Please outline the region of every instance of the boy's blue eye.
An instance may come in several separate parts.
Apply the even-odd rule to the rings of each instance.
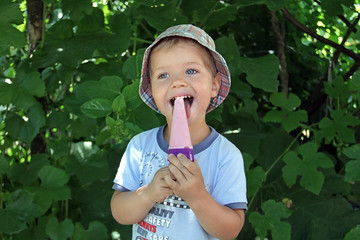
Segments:
[[[186,74],[191,74],[189,75],[195,74],[198,72],[194,69],[188,69],[186,72]]]
[[[167,73],[163,73],[159,75],[159,79],[163,79],[169,77],[169,74]]]

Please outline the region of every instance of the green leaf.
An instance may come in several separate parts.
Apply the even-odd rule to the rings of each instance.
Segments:
[[[261,166],[258,166],[254,168],[246,171],[247,189],[247,196],[250,197],[251,197],[258,192],[263,183],[266,179],[266,175],[265,172]]]
[[[75,240],[90,240],[107,239],[108,237],[107,230],[106,226],[102,223],[97,221],[92,221],[89,225],[88,229],[84,230],[83,226],[79,223],[76,223],[75,226],[73,238]]]
[[[279,122],[279,123],[283,121],[284,119],[284,113],[285,115],[284,111],[278,110],[272,110],[268,112],[267,112],[264,117],[263,120],[266,122]]]
[[[360,143],[358,144],[356,144],[349,147],[343,150],[343,153],[348,157],[354,159],[359,159],[360,157]]]
[[[335,17],[336,15],[343,14],[343,9],[341,5],[341,1],[333,0],[323,0],[321,6],[324,9],[325,13],[331,17]]]
[[[104,44],[106,48],[116,53],[120,53],[121,54],[128,49],[129,43],[130,45],[131,29],[132,26],[129,17],[124,13],[119,13],[121,14],[116,14],[110,17],[109,20],[109,25],[114,35],[106,39],[105,40]]]
[[[356,71],[358,72],[355,72],[351,79],[349,81],[349,90],[353,90],[356,91],[360,90],[360,71]]]
[[[41,215],[41,211],[39,206],[33,203],[33,194],[27,191],[23,190],[17,190],[11,193],[5,209],[0,209],[0,232],[4,232],[10,234],[18,232],[26,228],[25,222],[26,223],[33,220]]]
[[[125,96],[122,94],[119,95],[119,96],[115,98],[112,104],[112,110],[116,113],[121,114],[125,114],[126,112],[126,105]]]
[[[57,160],[58,159],[67,156],[69,152],[68,147],[69,149],[69,139],[65,138],[62,138],[58,139],[52,139],[48,141],[47,148],[48,152],[50,152],[52,156],[53,157]]]
[[[71,18],[75,21],[78,21],[86,15],[84,14],[91,14],[93,9],[91,2],[91,0],[80,0],[76,1],[68,0],[64,0],[62,1],[63,7],[63,12],[65,13],[69,13]]]
[[[126,78],[131,79],[140,79],[141,72],[142,60],[143,53],[141,54],[140,55],[138,50],[138,53],[134,56],[129,57],[124,63],[122,70],[122,71]]]
[[[70,154],[75,156],[81,163],[86,163],[87,160],[94,154],[98,153],[99,151],[99,147],[96,145],[92,144],[92,142],[78,142],[76,143],[72,143],[71,147]],[[105,118],[108,119],[108,117]]]
[[[41,76],[38,70],[33,68],[28,60],[24,60],[24,61],[20,63],[16,71],[15,85],[16,84],[17,84],[21,90],[30,95],[34,96],[41,97],[45,95],[45,84],[43,80],[42,81]]]
[[[85,101],[98,98],[113,100],[120,93],[123,86],[123,82],[121,78],[117,76],[104,76],[98,81],[87,81],[82,83],[76,86],[75,91],[74,91],[77,98],[81,101]]]
[[[45,166],[39,171],[38,175],[41,180],[41,186],[42,186],[46,188],[57,188],[61,187],[67,183],[69,179],[69,177],[64,170],[51,166]]]
[[[360,122],[358,119],[350,114],[347,114],[345,110],[341,109],[331,111],[330,115],[332,119],[326,117],[321,120],[319,124],[320,131],[316,132],[316,137],[319,140],[325,138],[325,142],[330,143],[335,137],[339,141],[343,141],[351,143],[355,143],[355,131],[352,127],[358,125]]]
[[[138,80],[128,85],[123,89],[122,94],[125,96],[126,104],[129,110],[134,110],[136,109],[143,104],[143,102],[138,94],[139,86],[140,81]]]
[[[2,176],[6,174],[9,168],[9,163],[5,156],[4,155],[0,155],[0,178],[2,178]]]
[[[292,93],[289,93],[288,97],[285,96],[285,93],[281,92],[277,92],[279,93],[275,93],[271,94],[270,99],[271,103],[275,106],[282,108],[283,108],[289,111],[293,111],[298,107],[300,106],[301,102],[299,97]]]
[[[289,211],[281,202],[276,202],[272,199],[262,203],[261,208],[265,214],[263,215],[257,212],[251,212],[249,218],[250,222],[255,229],[256,234],[260,237],[263,238],[267,237],[267,231],[269,230],[271,231],[272,239],[286,240],[291,239],[291,226],[289,223],[281,221],[282,218],[287,218],[291,215]]]
[[[249,83],[253,86],[257,88],[261,89],[267,92],[277,92],[279,83],[278,79],[277,79],[279,71],[279,65],[277,57],[273,55],[267,55],[262,57],[256,58],[245,58],[241,57],[239,63],[238,67],[247,75],[246,78]],[[257,70],[261,68],[261,71]]]
[[[306,123],[308,119],[307,114],[308,113],[304,110],[300,110],[300,111],[291,112],[284,115],[286,116],[282,123],[283,126],[286,131],[289,132],[299,127],[300,126],[300,122]]]
[[[13,24],[23,24],[23,18],[22,13],[19,8],[19,4],[15,2],[8,0],[4,0],[0,5],[0,12],[2,13],[0,17],[0,33],[1,31],[0,38],[0,55],[7,54],[9,46],[13,46],[17,48],[23,47],[26,43],[26,38],[25,34],[19,31]]]
[[[0,82],[0,104],[2,105],[6,105],[10,104],[17,90],[17,86],[13,84],[9,84],[5,82]]]
[[[36,102],[29,110],[27,116],[23,118],[19,116],[14,113],[10,113],[5,120],[5,128],[13,139],[17,139],[25,142],[30,143],[38,133],[41,127],[45,126],[45,119],[43,110],[40,103]]]
[[[324,87],[325,91],[330,97],[337,98],[345,100],[347,100],[351,94],[348,85],[346,85],[342,77],[337,77],[333,79],[333,86],[329,83],[328,82],[324,82]]]
[[[295,111],[296,108],[300,106],[300,99],[294,94],[290,93],[287,98],[284,93],[280,92],[281,93],[274,93],[270,96],[270,100],[273,105],[282,108],[282,110],[272,110],[266,113],[263,120],[266,122],[281,122],[285,130],[289,132],[300,126],[300,122],[307,122],[308,118],[307,117],[307,112],[304,110]]]
[[[348,232],[345,236],[344,240],[355,240],[360,239],[360,224],[357,225]]]
[[[241,58],[240,57],[240,53],[236,42],[234,39],[227,37],[223,36],[221,37],[215,41],[216,48],[219,53],[224,57],[228,65],[231,75],[232,79],[233,78],[239,75],[243,72],[241,68],[239,66]]]
[[[73,235],[74,230],[74,226],[72,220],[70,219],[66,219],[62,222],[59,223],[57,218],[54,217],[50,219],[46,226],[46,233],[50,238],[52,240],[65,240],[69,238]]]
[[[263,3],[265,1],[263,0],[238,0],[237,3],[237,5],[242,6],[240,7],[247,6],[257,4]]]
[[[205,25],[207,28],[212,29],[225,25],[227,22],[232,21],[236,19],[236,15],[237,11],[236,7],[233,5],[220,5],[219,3],[219,6],[217,10],[210,12],[212,13],[209,18],[207,18]],[[209,14],[208,10],[207,13],[208,14]]]
[[[333,194],[330,192],[327,194],[322,196],[316,197],[310,192],[302,191],[299,187],[290,193],[294,202],[295,208],[297,213],[294,211],[289,220],[292,226],[292,232],[293,236],[306,236],[307,239],[343,239],[344,235],[354,226],[360,223],[360,211],[354,211],[353,207],[349,201],[340,194]]]
[[[174,1],[166,1],[166,4],[160,4],[153,7],[144,6],[140,6],[136,11],[139,16],[142,16],[149,25],[159,31],[163,31],[167,28],[171,26],[179,24],[188,22],[188,18],[180,14],[176,11],[177,9],[176,4],[178,4]],[[162,13],[166,12],[166,14]]]
[[[79,179],[82,184],[88,184],[93,182],[97,180],[103,180],[109,178],[110,172],[108,164],[103,157],[99,154],[95,154],[87,158],[84,162],[84,159],[70,158],[65,165],[67,173],[75,175]]]
[[[43,240],[48,239],[45,232],[45,228],[48,221],[48,217],[46,216],[42,216],[36,219],[36,225],[33,227],[31,227],[20,232],[20,233],[12,235],[13,239],[14,240],[21,240],[25,239],[38,240]]]
[[[90,118],[98,118],[107,116],[112,110],[112,103],[110,100],[101,98],[96,98],[98,99],[93,99],[82,104],[80,108],[82,112],[83,113]]]
[[[24,162],[26,163],[16,163],[12,165],[11,166],[8,172],[8,177],[14,182],[18,182],[26,186],[30,186],[32,184],[37,180],[40,169],[50,164],[47,154],[35,154],[31,157],[31,161],[30,163]]]
[[[286,0],[264,0],[264,1],[267,6],[271,11],[275,11],[279,10],[286,5]]]
[[[348,162],[345,167],[345,181],[349,182],[354,181],[360,181],[360,155],[358,160],[353,160]]]
[[[48,33],[52,38],[57,39],[66,39],[70,38],[74,36],[73,27],[74,29],[74,23],[72,20],[68,19],[62,19],[58,21],[48,29]]]
[[[298,176],[301,176],[300,185],[309,191],[317,195],[319,194],[322,188],[325,178],[322,172],[318,170],[319,167],[324,168],[328,168],[333,167],[333,163],[325,154],[317,152],[318,146],[312,142],[309,142],[299,147],[298,153],[290,151],[283,157],[283,161],[287,164],[282,169],[283,174],[283,178],[286,184],[290,187],[294,185]],[[301,157],[300,159],[299,154]]]

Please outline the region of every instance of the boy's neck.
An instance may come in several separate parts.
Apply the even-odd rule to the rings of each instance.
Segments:
[[[189,126],[190,135],[192,144],[193,146],[198,144],[205,140],[209,135],[210,135],[211,131],[210,127],[206,124],[205,124],[201,126],[192,126],[194,127]],[[166,142],[169,143],[170,140],[171,126],[168,124],[164,130],[164,137]]]

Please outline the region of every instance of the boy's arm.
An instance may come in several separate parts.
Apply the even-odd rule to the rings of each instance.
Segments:
[[[170,153],[169,158],[170,163],[168,167],[177,180],[175,181],[169,177],[165,177],[165,181],[175,194],[184,199],[189,205],[197,217],[199,222],[206,232],[220,239],[234,239],[238,235],[244,224],[244,211],[241,209],[231,209],[218,203],[206,190],[202,174],[200,169],[196,160],[192,162],[185,157],[184,155],[180,154],[176,157]]]
[[[164,177],[170,174],[169,169],[165,167],[158,170],[155,175],[151,183],[141,187],[135,191],[128,191],[124,192],[116,191],[114,193],[111,200],[111,210],[112,214],[116,221],[122,224],[135,224],[144,219],[150,210],[155,204],[157,202],[162,202],[168,196],[173,194],[173,191],[169,188],[165,182]]]

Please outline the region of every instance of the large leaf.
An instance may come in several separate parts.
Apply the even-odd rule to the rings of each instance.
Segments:
[[[39,71],[31,66],[29,61],[23,61],[19,66],[16,72],[18,72],[16,74],[15,83],[18,84],[19,88],[23,90],[24,92],[29,94],[33,96],[39,97],[44,96],[45,92],[45,85],[43,80],[41,79]]]
[[[58,188],[64,185],[68,182],[69,178],[69,177],[64,170],[51,166],[45,166],[39,171],[38,175],[41,180],[41,186],[45,187],[46,188]]]
[[[263,239],[263,238],[267,237],[267,231],[269,230],[271,231],[272,239],[285,240],[291,240],[291,225],[287,222],[281,221],[282,218],[286,218],[290,216],[290,212],[282,203],[276,202],[273,200],[268,200],[262,204],[261,208],[264,212],[264,216],[257,212],[250,213],[249,220],[254,228],[257,235]]]
[[[68,0],[64,0],[62,1],[63,7],[63,11],[70,14],[70,17],[76,21],[78,21],[86,15],[84,14],[91,14],[93,10],[91,3],[91,0],[80,0],[73,2],[75,1]]]
[[[341,109],[335,110],[330,112],[331,119],[326,117],[321,120],[319,124],[320,131],[316,133],[316,137],[320,140],[324,138],[326,143],[331,142],[335,138],[340,141],[350,142],[351,143],[355,143],[355,131],[352,127],[358,125],[360,122],[360,120],[353,116],[349,114],[347,114],[345,110]]]
[[[100,154],[96,154],[90,157],[88,157],[85,162],[81,159],[78,159],[74,157],[69,158],[66,164],[66,170],[69,174],[73,174],[74,175],[79,179],[82,184],[89,184],[97,180],[103,180],[108,178],[109,176],[109,168],[108,164]]]
[[[245,165],[246,180],[247,186],[247,195],[249,198],[251,197],[258,192],[263,183],[266,179],[266,175],[265,172],[261,166],[257,166],[251,169],[250,170],[250,165],[253,163],[254,159],[250,155],[245,153],[246,154],[243,154]]]
[[[349,231],[353,227],[360,223],[360,212],[352,210],[353,208],[347,199],[339,195],[327,195],[314,198],[314,196],[311,192],[301,191],[298,187],[290,194],[294,203],[294,210],[296,210],[296,214],[293,213],[288,219],[292,226],[292,239],[305,239],[303,238],[312,239],[342,239],[345,233]]]
[[[105,38],[104,46],[111,51],[118,54],[122,54],[128,47],[130,43],[131,31],[131,24],[128,16],[127,15],[122,13],[123,14],[116,14],[112,16],[109,20],[109,24],[114,34],[110,37],[106,39]]]
[[[31,162],[29,163],[18,163],[12,164],[10,168],[9,167],[8,175],[9,179],[14,182],[18,182],[26,186],[30,186],[32,184],[37,180],[39,171],[45,166],[46,166],[50,165],[49,156],[45,154],[34,154],[31,158]]]
[[[41,212],[40,207],[33,202],[33,194],[27,191],[22,190],[18,190],[10,194],[8,202],[7,200],[7,205],[4,209],[0,209],[0,232],[8,233],[10,234],[18,232],[26,228],[26,223],[40,216]]]
[[[70,219],[66,219],[62,222],[58,222],[58,219],[54,217],[50,219],[46,226],[46,233],[50,238],[52,240],[65,240],[69,238],[73,235],[74,230],[74,226],[72,220]]]
[[[329,158],[323,153],[317,151],[317,147],[315,143],[309,142],[299,147],[299,154],[301,155],[301,159],[296,152],[292,151],[288,152],[284,157],[283,160],[286,164],[282,171],[284,180],[287,185],[291,187],[296,183],[297,176],[301,175],[300,183],[304,188],[318,195],[320,192],[324,182],[325,176],[318,169],[319,167],[324,168],[329,168],[333,166],[333,164]]]
[[[13,139],[17,139],[25,142],[30,143],[38,133],[41,127],[45,126],[45,120],[44,113],[40,104],[41,103],[35,103],[29,110],[27,116],[23,117],[23,118],[19,116],[14,113],[9,114],[5,121],[6,125],[5,128]]]
[[[343,150],[343,153],[348,157],[355,160],[350,160],[350,161],[346,163],[345,170],[345,181],[349,182],[354,181],[360,181],[360,144],[356,144]]]
[[[89,229],[85,230],[80,223],[76,223],[75,226],[73,238],[75,240],[91,240],[106,239],[108,238],[107,234],[107,230],[106,226],[102,223],[98,221],[94,221],[90,223],[88,228]]]
[[[21,32],[12,25],[15,24],[23,24],[23,17],[21,12],[17,3],[10,0],[3,0],[0,5],[0,12],[2,13],[0,16],[0,55],[7,54],[9,46],[14,46],[18,48],[23,47],[26,43],[26,39],[25,34]]]
[[[277,92],[279,83],[278,79],[277,79],[279,71],[279,65],[277,57],[273,55],[267,55],[262,57],[256,58],[247,58],[241,57],[238,66],[242,71],[246,73],[246,78],[249,83],[253,86],[261,89],[267,92]],[[261,69],[261,71],[258,70]]]
[[[3,175],[6,174],[9,168],[9,162],[4,155],[0,155],[0,177],[1,179]]]
[[[83,104],[82,104],[80,108],[82,112],[83,113],[87,116],[91,118],[98,118],[107,116],[112,110],[112,103],[110,100],[101,98],[97,98],[86,102]]]
[[[345,237],[344,240],[355,240],[360,238],[360,224],[359,224],[348,232]]]
[[[183,23],[185,23],[189,20],[186,17],[178,13],[176,7],[176,2],[174,1],[167,1],[166,4],[162,4],[156,5],[152,7],[144,6],[139,7],[139,8],[135,10],[138,15],[143,17],[149,25],[156,29],[160,31],[162,31],[171,26]],[[166,12],[166,14],[162,13]]]

